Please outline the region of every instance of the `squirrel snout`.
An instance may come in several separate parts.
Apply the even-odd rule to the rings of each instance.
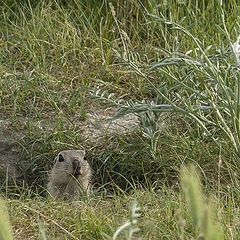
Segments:
[[[72,164],[74,173],[74,175],[79,175],[80,173],[80,162],[77,160],[73,160]]]

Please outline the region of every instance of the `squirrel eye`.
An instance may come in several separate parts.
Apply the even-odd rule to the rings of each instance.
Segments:
[[[59,162],[63,162],[64,160],[63,156],[60,154],[59,155],[59,159],[58,157]]]

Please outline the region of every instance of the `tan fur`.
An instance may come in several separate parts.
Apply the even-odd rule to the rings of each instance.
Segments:
[[[64,150],[66,151],[61,151],[55,159],[55,163],[51,171],[47,187],[50,194],[54,199],[62,198],[65,199],[81,196],[84,194],[89,194],[91,189],[90,180],[91,180],[92,172],[91,168],[88,162],[84,159],[85,151],[81,150]]]

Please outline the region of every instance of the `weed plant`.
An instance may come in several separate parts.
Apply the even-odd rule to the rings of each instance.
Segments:
[[[138,75],[146,80],[150,86],[152,92],[155,97],[154,101],[135,102],[131,100],[125,104],[120,101],[116,102],[111,100],[111,95],[105,96],[106,92],[93,94],[91,97],[104,100],[119,107],[118,113],[113,119],[132,113],[137,115],[144,133],[150,138],[152,149],[155,153],[159,136],[162,126],[160,124],[162,113],[177,113],[183,115],[196,122],[201,129],[201,133],[202,137],[209,137],[221,147],[222,140],[219,136],[224,133],[227,140],[231,142],[238,157],[240,152],[239,148],[240,144],[239,139],[240,134],[239,129],[239,43],[239,39],[233,44],[228,33],[225,21],[223,10],[221,9],[223,20],[223,28],[219,27],[222,33],[228,40],[228,45],[226,48],[222,42],[220,46],[215,45],[211,45],[205,48],[203,42],[194,36],[186,29],[177,23],[172,22],[155,15],[151,15],[154,23],[163,22],[167,25],[171,25],[173,30],[182,32],[192,40],[196,48],[188,50],[185,54],[177,50],[170,51],[164,50],[167,56],[157,63],[141,65],[135,56],[130,51],[127,58],[117,52],[117,55],[121,64],[130,68]],[[181,48],[177,40],[175,48]],[[154,77],[159,81],[156,84]],[[148,68],[150,71],[143,71]],[[238,29],[240,27],[236,24]]]

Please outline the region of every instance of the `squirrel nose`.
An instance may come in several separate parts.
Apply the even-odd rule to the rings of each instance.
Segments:
[[[72,165],[73,165],[73,169],[75,172],[79,172],[80,170],[80,164],[78,160],[73,160]]]

